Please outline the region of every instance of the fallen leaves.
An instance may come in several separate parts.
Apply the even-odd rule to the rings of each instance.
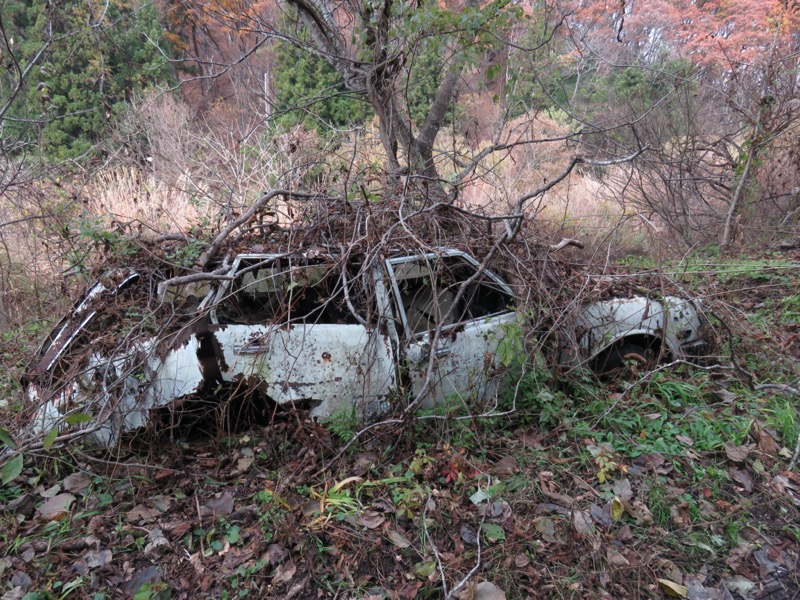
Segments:
[[[725,442],[724,448],[727,458],[733,462],[738,463],[744,463],[749,454],[749,447],[742,445],[735,445],[730,442]]]
[[[233,512],[234,506],[234,497],[228,492],[223,492],[209,499],[205,503],[200,509],[200,517],[212,517],[229,515]]]
[[[657,581],[660,588],[664,591],[666,595],[671,597],[686,598],[689,592],[688,588],[682,585],[666,579],[658,579]]]
[[[387,538],[398,548],[402,549],[410,547],[412,545],[408,538],[401,533],[394,529],[390,529],[387,533]],[[463,532],[462,537],[463,539]]]
[[[74,473],[65,477],[62,483],[63,488],[66,492],[70,492],[76,494],[83,494],[88,491],[89,487],[91,486],[92,480],[86,473],[78,472],[80,473]]]
[[[77,498],[69,493],[60,493],[47,499],[37,510],[39,518],[45,521],[59,521],[67,517],[70,511],[70,508]]]
[[[488,542],[493,543],[506,540],[506,535],[502,526],[492,523],[483,523],[481,526],[481,531]]]

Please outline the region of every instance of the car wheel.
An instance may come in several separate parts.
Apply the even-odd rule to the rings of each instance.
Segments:
[[[623,342],[615,344],[597,356],[594,362],[593,370],[596,374],[603,375],[607,375],[620,370],[626,365],[628,361],[634,361],[644,368],[649,368],[653,366],[655,361],[652,350],[637,343],[623,341]]]

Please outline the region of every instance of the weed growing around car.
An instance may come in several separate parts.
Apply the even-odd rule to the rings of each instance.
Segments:
[[[459,401],[419,413],[417,420],[377,425],[332,461],[364,426],[351,411],[319,424],[302,410],[277,411],[269,425],[236,432],[196,430],[191,434],[165,434],[154,443],[131,440],[112,458],[95,456],[79,445],[57,452],[42,450],[28,456],[20,473],[0,486],[0,569],[5,593],[30,598],[791,598],[797,592],[798,548],[800,547],[800,475],[788,470],[800,432],[796,397],[796,346],[792,344],[795,287],[781,294],[706,283],[725,303],[713,305],[733,337],[722,340],[743,370],[713,368],[713,363],[731,367],[731,354],[699,366],[680,364],[649,373],[633,360],[618,376],[599,380],[583,370],[564,374],[539,364],[528,369],[503,390],[493,413],[478,417]],[[744,318],[735,323],[728,314],[762,314],[774,332],[768,337]],[[13,419],[18,391],[9,388],[11,401],[3,410]],[[757,389],[761,383],[789,385],[781,389]]]

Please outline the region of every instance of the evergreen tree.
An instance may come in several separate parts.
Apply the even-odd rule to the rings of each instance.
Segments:
[[[89,155],[105,135],[122,105],[136,92],[149,86],[167,83],[170,79],[170,69],[167,61],[153,42],[162,45],[162,32],[155,7],[149,3],[140,6],[122,1],[66,0],[57,4],[46,0],[31,0],[24,2],[12,2],[5,5],[7,35],[15,37],[19,48],[14,57],[22,67],[28,65],[43,47],[45,52],[23,82],[20,94],[8,113],[7,131],[31,145],[37,142],[45,156],[54,159],[76,158]],[[0,81],[0,93],[14,90],[15,79],[10,75]]]
[[[341,76],[324,60],[316,55],[299,49],[294,45],[282,42],[277,44],[274,67],[274,84],[276,95],[277,120],[281,125],[292,126],[302,123],[307,129],[315,129],[321,134],[330,133],[331,129],[350,127],[356,124],[360,124],[371,117],[372,112],[362,100],[347,90]]]

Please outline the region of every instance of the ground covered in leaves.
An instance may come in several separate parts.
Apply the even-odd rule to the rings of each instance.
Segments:
[[[300,411],[276,412],[270,424],[229,432],[213,427],[134,440],[110,459],[79,448],[27,457],[24,470],[0,488],[0,595],[10,598],[388,598],[611,598],[776,599],[800,597],[800,473],[789,469],[800,433],[796,389],[800,304],[795,257],[773,256],[734,265],[684,264],[680,279],[706,297],[720,336],[720,357],[699,368],[683,364],[646,374],[633,365],[616,379],[600,381],[580,372],[567,375],[529,366],[500,405],[515,409],[511,416],[477,420],[460,406],[441,407],[419,421],[375,427],[341,453],[360,425],[343,417],[320,425]],[[783,389],[764,388],[765,383],[791,386]]]

